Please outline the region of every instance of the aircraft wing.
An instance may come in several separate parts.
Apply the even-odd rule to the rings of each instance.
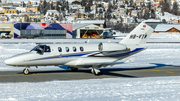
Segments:
[[[88,63],[84,65],[90,65],[97,66],[101,66],[105,67],[109,65],[112,66],[116,64],[122,64],[131,63],[135,61],[135,59],[133,58],[130,59],[124,62],[108,62],[96,63],[92,63],[88,64]]]
[[[100,66],[105,67],[109,65],[112,66],[116,64],[122,64],[131,63],[135,61],[135,59],[133,58],[130,59],[124,62],[107,62],[93,63],[82,63],[81,60],[77,60],[72,62],[70,62],[64,65],[71,66],[73,64],[75,64],[77,66]]]

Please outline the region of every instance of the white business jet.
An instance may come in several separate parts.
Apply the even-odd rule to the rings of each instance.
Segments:
[[[28,67],[29,68],[32,66],[48,66],[52,65],[59,66],[59,65],[68,66],[73,71],[77,71],[79,67],[80,68],[87,68],[92,67],[92,68],[91,72],[95,75],[99,75],[100,71],[99,68],[108,66],[109,65],[121,64],[131,62],[134,60],[130,60],[125,62],[119,62],[117,61],[127,57],[146,49],[146,42],[149,38],[157,24],[157,20],[147,20],[142,22],[121,41],[117,43],[108,42],[106,43],[98,42],[100,43],[81,43],[61,44],[43,44],[38,45],[30,51],[30,52],[17,55],[5,60],[5,64],[7,65],[19,67],[26,67],[23,71],[24,75],[29,73]]]

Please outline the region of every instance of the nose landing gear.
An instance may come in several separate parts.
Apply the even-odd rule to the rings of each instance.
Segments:
[[[27,75],[29,74],[29,69],[28,68],[30,67],[26,67],[23,71],[24,74]]]

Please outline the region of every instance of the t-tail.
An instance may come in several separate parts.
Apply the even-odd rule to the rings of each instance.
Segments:
[[[157,23],[158,25],[160,21],[158,20],[146,20],[142,22],[127,35],[120,43],[128,46],[135,46],[139,47],[137,46],[145,47],[145,45],[147,41],[153,32],[155,27],[157,26]]]

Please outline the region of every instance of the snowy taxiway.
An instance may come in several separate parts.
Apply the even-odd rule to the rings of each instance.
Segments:
[[[138,101],[136,100],[145,101],[143,100],[150,101],[167,101],[171,100],[180,101],[180,76],[173,76],[169,77],[167,76],[165,77],[155,77],[133,78],[114,78],[98,79],[78,80],[62,81],[64,80],[59,81],[33,82],[0,83],[0,99],[5,101],[10,100],[16,101],[16,100],[20,101],[29,100],[55,100],[62,101],[66,100],[73,101],[85,100],[92,101],[90,100],[97,101],[107,101],[112,100],[117,101],[121,100],[122,101]],[[180,57],[179,58],[180,50],[180,43],[149,43],[147,45],[148,49],[131,57],[135,57],[135,63],[119,65],[113,66],[113,68],[130,68],[160,66],[180,66],[180,61],[179,63]],[[15,67],[7,66],[3,63],[5,59],[16,54],[27,52],[36,45],[32,42],[24,44],[23,43],[15,44],[0,44],[0,71],[11,71],[13,70],[18,71],[24,69]],[[44,70],[49,70],[51,69],[56,70],[60,68],[56,67],[40,67],[39,71]],[[5,79],[9,77],[5,77]],[[155,65],[160,64],[162,65]],[[112,67],[107,67],[110,68]],[[36,68],[31,68],[34,69]]]

